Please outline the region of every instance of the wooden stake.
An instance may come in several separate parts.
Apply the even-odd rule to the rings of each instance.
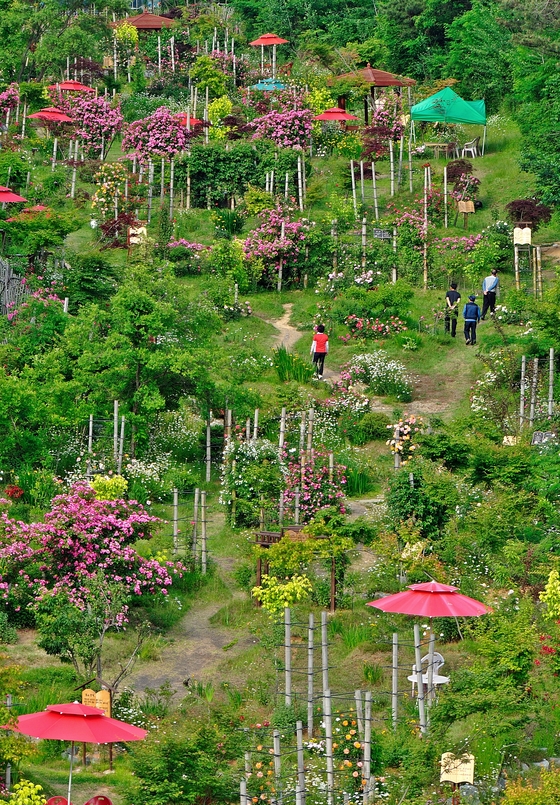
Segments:
[[[327,805],[333,805],[334,779],[334,766],[333,749],[332,726],[331,694],[329,689],[325,689],[323,693],[323,718],[325,726],[325,749],[327,773]]]
[[[123,415],[121,418],[120,440],[119,449],[119,453],[117,469],[117,473],[119,476],[122,472],[122,466],[124,451],[125,424],[125,418]]]
[[[207,422],[206,433],[206,483],[209,483],[211,479],[211,425],[212,411],[209,411]]]
[[[357,210],[357,203],[356,188],[356,184],[354,170],[354,160],[351,160],[350,163],[351,181],[352,191],[352,196],[354,212],[356,218],[358,213]]]
[[[314,616],[312,612],[309,614],[308,637],[307,662],[307,733],[308,739],[311,739],[313,734],[313,712],[314,690]]]
[[[291,611],[289,607],[284,608],[285,640],[284,646],[285,650],[285,703],[286,707],[290,707],[292,703],[292,695],[291,691],[292,681],[291,656]]]
[[[257,440],[258,436],[259,414],[259,409],[257,408],[255,409],[254,418],[253,439],[255,441]]]
[[[397,187],[400,187],[402,181],[403,165],[404,136],[401,136],[400,141],[399,151],[398,172],[397,183]]]
[[[192,547],[193,556],[196,560],[197,549],[198,531],[199,508],[200,492],[200,488],[195,488],[194,495],[193,525]]]
[[[372,173],[373,196],[374,204],[374,208],[375,220],[378,221],[379,219],[378,198],[377,191],[376,177],[375,168],[375,162],[372,161],[371,165]]]
[[[518,245],[514,243],[514,262],[515,284],[516,290],[520,290],[520,283],[519,260],[519,254]]]
[[[294,521],[296,525],[300,525],[300,487],[298,484],[295,488],[294,504],[295,506],[294,517]]]
[[[537,245],[535,248],[536,253],[537,275],[537,295],[539,300],[543,300],[543,289],[542,266],[542,261],[541,246]]]
[[[327,690],[329,686],[328,661],[328,645],[327,622],[327,613],[323,611],[321,614],[321,647],[322,669],[322,683],[323,691]]]
[[[280,424],[279,439],[279,449],[282,450],[284,446],[285,441],[286,419],[287,414],[286,407],[282,407],[281,414]]]
[[[113,457],[116,465],[118,458],[118,430],[119,408],[119,401],[115,399],[114,404],[113,427]]]
[[[360,689],[356,689],[354,695],[355,703],[356,707],[356,711],[357,729],[360,739],[363,739],[363,719],[362,696],[362,692]]]
[[[173,550],[175,554],[178,552],[178,491],[176,487],[173,490]]]
[[[165,192],[165,160],[163,157],[161,160],[161,166],[160,189],[160,205],[163,205],[164,198]]]
[[[364,270],[366,266],[366,259],[367,237],[367,220],[365,216],[362,220],[362,226],[361,230],[362,240],[362,258],[361,265]],[[361,163],[362,169],[363,167],[363,163]]]
[[[394,144],[392,139],[390,139],[389,142],[390,171],[390,194],[392,198],[395,193],[395,183],[394,160]]]
[[[304,208],[303,205],[303,190],[302,167],[301,157],[302,156],[298,155],[297,169],[298,181],[298,189],[299,207],[302,212]]]
[[[363,206],[365,203],[365,197],[364,174],[364,163],[362,159],[360,162],[360,176],[361,196],[361,200]]]
[[[421,736],[425,735],[427,731],[426,723],[425,710],[424,687],[422,679],[421,653],[420,630],[419,625],[415,623],[414,629],[415,664],[416,668],[417,693],[417,697],[419,713],[419,723]]]
[[[553,413],[554,401],[554,348],[551,347],[549,353],[549,378],[548,401],[548,408],[547,412],[549,417],[552,417]]]
[[[158,59],[158,74],[161,75],[162,62],[161,43],[161,37],[159,34],[158,37],[157,49]]]
[[[393,728],[396,732],[398,720],[398,633],[393,633],[392,642],[392,691],[391,696],[392,716]]]
[[[207,535],[206,528],[207,522],[206,491],[202,490],[200,495],[201,499],[201,567],[203,576],[207,574]]]
[[[169,194],[170,198],[169,205],[169,213],[170,221],[174,220],[173,219],[174,205],[174,160],[175,159],[171,158],[170,163],[170,179]]]
[[[393,247],[394,260],[392,268],[392,283],[395,284],[397,280],[397,264],[396,260],[397,248],[397,228],[393,226],[392,249]]]
[[[537,356],[533,360],[533,374],[531,386],[530,409],[529,424],[531,428],[534,421],[536,400],[538,377],[538,364],[539,360]]]
[[[289,199],[288,198],[289,190],[289,172],[286,172],[285,177],[285,183],[284,192],[285,200]]]
[[[447,166],[445,166],[443,171],[444,187],[444,224],[445,228],[448,228],[448,187],[447,170]]]
[[[411,148],[409,142],[408,158],[409,180],[409,192],[413,194],[413,172],[412,157]]]
[[[526,357],[524,354],[522,357],[521,372],[520,395],[519,427],[522,429],[524,424],[525,416],[524,418],[525,405],[526,383]]]
[[[54,138],[53,151],[51,169],[52,172],[54,172],[56,166],[57,156],[58,138],[56,137]]]

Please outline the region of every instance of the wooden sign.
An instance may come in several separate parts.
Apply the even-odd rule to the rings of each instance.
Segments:
[[[95,695],[96,701],[96,707],[104,711],[105,716],[111,717],[111,696],[109,690],[101,690]]]
[[[553,432],[549,432],[535,431],[533,434],[531,444],[534,445],[542,444],[546,443],[555,439],[555,435]]]
[[[440,782],[450,782],[455,784],[466,783],[472,784],[474,780],[474,765],[475,759],[473,755],[467,754],[457,757],[452,753],[448,752],[442,754],[440,763],[441,767]]]
[[[373,229],[373,237],[379,239],[388,239],[388,240],[392,239],[392,234],[390,231],[381,229]]]
[[[82,704],[93,707],[97,707],[96,700],[96,692],[91,689],[86,688],[82,692]]]
[[[142,244],[146,240],[147,236],[147,229],[144,225],[139,227],[129,227],[128,232],[128,242],[129,246]]]
[[[475,211],[474,203],[471,199],[470,201],[458,201],[458,209],[460,213],[474,213]]]
[[[531,245],[532,239],[532,233],[531,228],[527,227],[523,228],[519,227],[515,227],[513,231],[513,239],[514,245]]]

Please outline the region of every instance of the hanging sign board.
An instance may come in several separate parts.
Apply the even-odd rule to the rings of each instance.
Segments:
[[[109,690],[100,690],[96,695],[96,707],[104,711],[105,716],[111,717],[111,696]]]
[[[441,765],[440,782],[450,782],[455,784],[466,783],[472,784],[474,780],[474,765],[475,759],[473,755],[467,754],[457,757],[452,753],[448,752],[442,754],[440,765]]]
[[[96,692],[91,689],[86,688],[82,692],[82,704],[88,706],[95,707],[97,706],[96,701]]]
[[[519,227],[515,227],[513,233],[513,237],[514,245],[531,245],[532,241],[532,230],[528,227],[523,228]]]

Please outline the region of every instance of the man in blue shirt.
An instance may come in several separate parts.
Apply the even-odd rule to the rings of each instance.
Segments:
[[[469,300],[465,305],[463,311],[463,317],[465,321],[464,330],[466,345],[476,345],[476,330],[477,324],[480,319],[481,315],[479,306],[475,303],[476,295],[470,295],[468,299]]]
[[[491,274],[483,280],[482,288],[484,297],[481,319],[484,320],[487,312],[489,308],[492,316],[495,310],[497,289],[498,291],[499,280],[497,276],[497,269],[492,269]]]

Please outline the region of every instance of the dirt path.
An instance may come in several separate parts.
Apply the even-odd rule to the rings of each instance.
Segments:
[[[293,306],[292,302],[283,304],[284,314],[280,319],[274,320],[267,320],[267,322],[280,332],[276,337],[273,346],[275,349],[283,345],[288,351],[298,342],[302,335],[300,331],[289,323],[292,314]],[[325,366],[323,376],[324,380],[334,379],[338,377],[338,373]]]

